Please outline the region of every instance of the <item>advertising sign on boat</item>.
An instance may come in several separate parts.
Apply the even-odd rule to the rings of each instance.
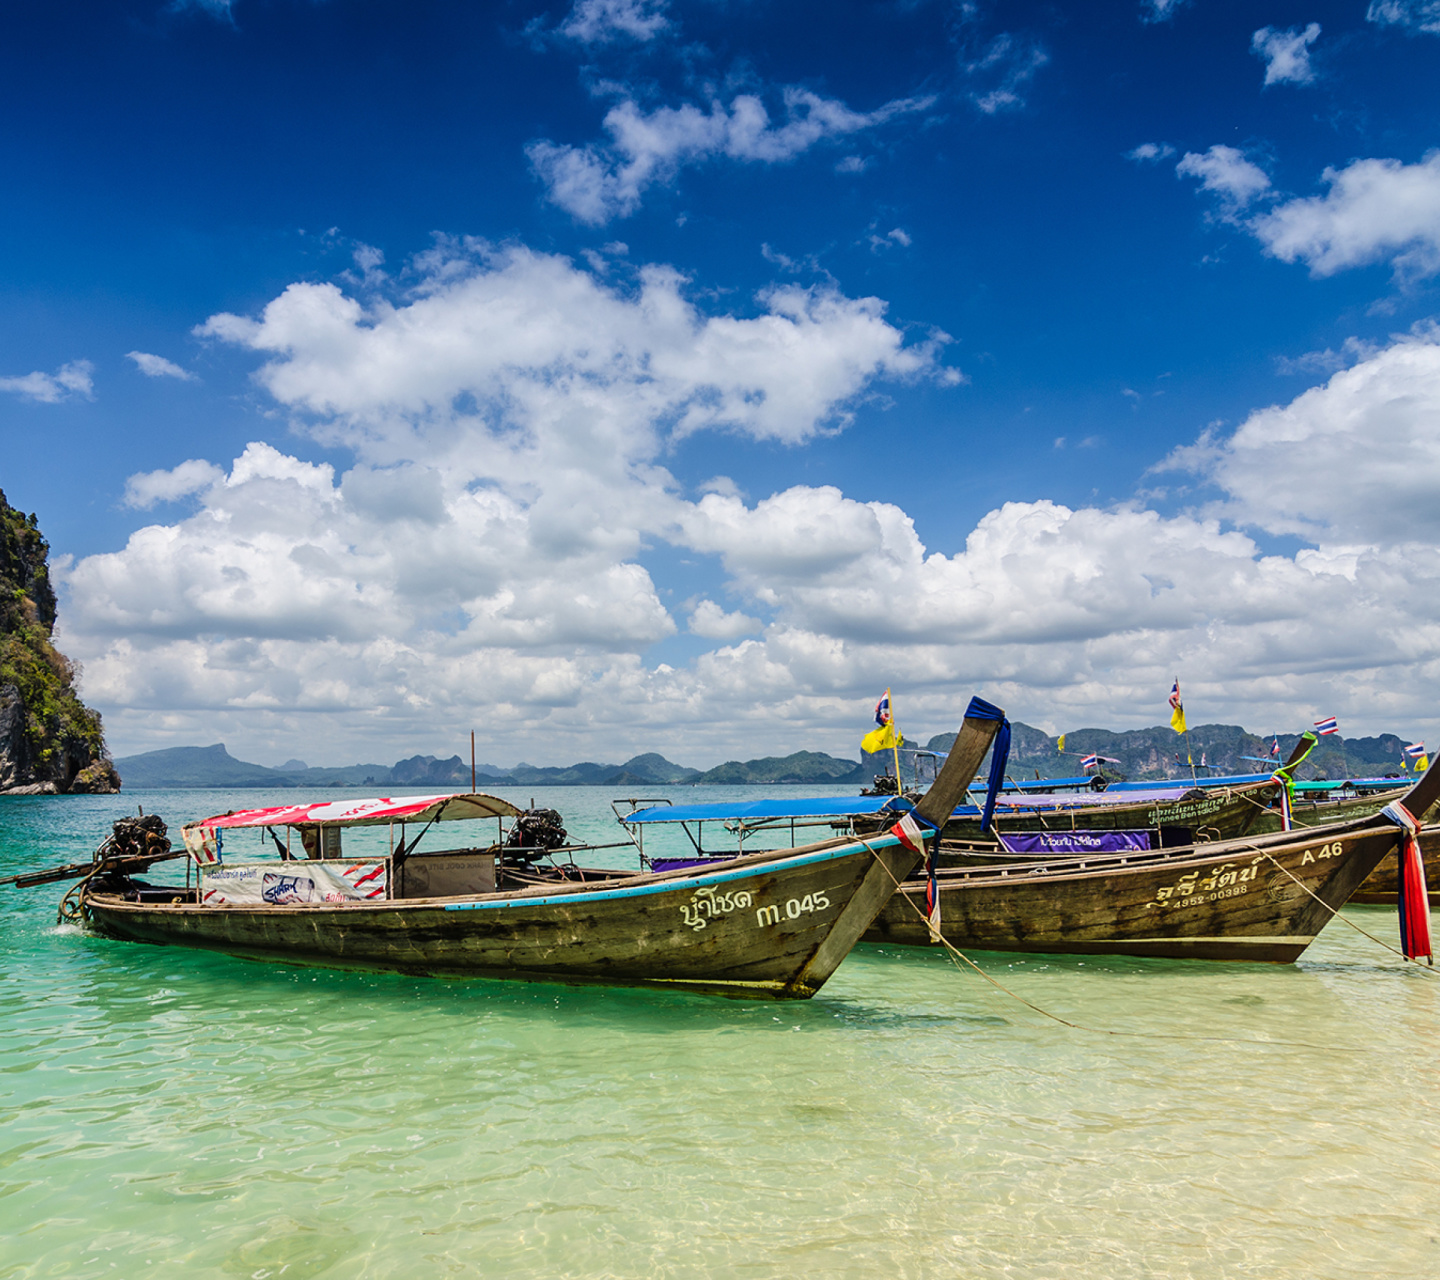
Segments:
[[[380,900],[386,897],[388,867],[384,860],[327,862],[306,861],[233,864],[204,868],[201,873],[200,898],[202,905],[244,905],[248,906],[320,904]]]

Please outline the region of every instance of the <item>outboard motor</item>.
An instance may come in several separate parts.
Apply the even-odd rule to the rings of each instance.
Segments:
[[[113,823],[111,836],[96,852],[96,861],[125,858],[156,857],[171,850],[166,823],[157,815],[150,815],[121,818]]]
[[[528,809],[517,818],[505,842],[507,855],[527,862],[534,861],[563,846],[568,838],[560,813],[550,808]]]

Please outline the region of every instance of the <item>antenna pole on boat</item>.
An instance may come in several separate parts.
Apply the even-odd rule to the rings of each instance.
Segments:
[[[472,787],[471,790],[473,795],[476,791],[476,761],[475,734],[473,728],[470,734]]]
[[[896,793],[897,797],[903,796],[904,790],[901,775],[901,768],[899,751],[900,739],[895,712],[893,697],[887,688],[887,697],[889,703],[892,731],[892,746],[894,758],[896,781]]]

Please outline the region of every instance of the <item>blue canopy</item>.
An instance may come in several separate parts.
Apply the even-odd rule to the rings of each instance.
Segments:
[[[733,802],[671,806],[656,806],[626,815],[622,820],[627,824],[665,823],[699,821],[739,821],[750,824],[768,820],[864,816],[873,816],[888,812],[897,816],[914,808],[910,801],[892,796],[813,797],[788,799],[767,798],[749,802]]]
[[[1300,793],[1323,792],[1349,788],[1360,790],[1386,790],[1408,787],[1414,778],[1400,777],[1385,777],[1383,778],[1357,778],[1345,780],[1321,780],[1295,783],[1295,790]]]
[[[1183,779],[1173,779],[1127,782],[1111,782],[1106,790],[1135,791],[1174,787],[1180,785],[1204,788],[1241,785],[1268,781],[1273,775],[1269,773],[1258,774],[1218,776],[1209,777],[1201,776],[1191,781]]]

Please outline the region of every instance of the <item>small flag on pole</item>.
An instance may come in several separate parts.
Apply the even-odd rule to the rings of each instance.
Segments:
[[[895,727],[891,711],[890,692],[888,688],[877,704],[874,719],[878,728],[863,736],[861,745],[864,751],[872,754],[895,748],[903,744],[903,739]]]
[[[1405,750],[1405,756],[1416,761],[1415,770],[1423,773],[1428,767],[1428,756],[1424,742],[1410,744]]]
[[[1168,701],[1171,708],[1171,725],[1173,730],[1180,734],[1184,734],[1188,731],[1177,677],[1172,687]]]
[[[1314,726],[1316,733],[1320,736],[1338,734],[1338,722],[1335,716],[1330,716],[1314,722]]]
[[[1270,756],[1278,759],[1281,754],[1280,746],[1277,735],[1273,740],[1270,752]]]
[[[1065,749],[1066,734],[1060,734],[1057,740],[1057,752],[1063,754]]]
[[[1081,765],[1083,769],[1097,768],[1103,763],[1121,764],[1118,759],[1106,757],[1098,754],[1092,754],[1087,756],[1082,760]]]

